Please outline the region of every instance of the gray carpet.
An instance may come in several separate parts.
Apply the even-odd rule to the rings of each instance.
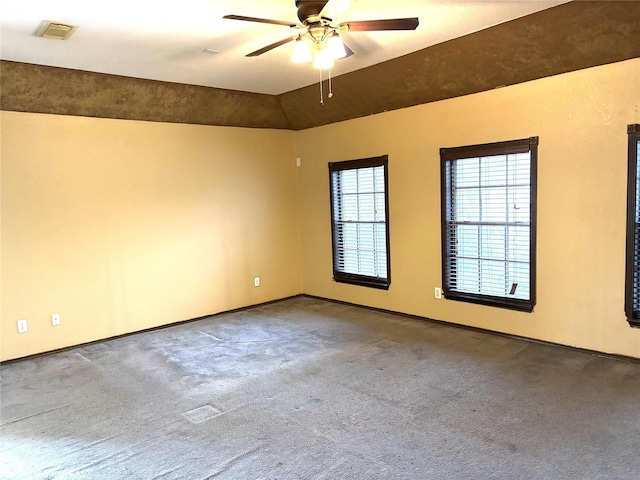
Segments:
[[[306,297],[298,297],[268,305],[3,365],[1,371],[0,478],[13,479],[436,479],[452,478],[559,479],[638,478],[640,471],[640,363],[624,361],[437,324]]]

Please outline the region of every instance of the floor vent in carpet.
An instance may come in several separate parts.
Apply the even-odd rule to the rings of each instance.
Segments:
[[[399,343],[388,340],[382,340],[373,344],[378,347],[383,349],[387,349],[392,347],[398,344]]]
[[[183,414],[187,419],[193,423],[198,424],[204,422],[223,413],[210,405],[205,405],[189,411]]]

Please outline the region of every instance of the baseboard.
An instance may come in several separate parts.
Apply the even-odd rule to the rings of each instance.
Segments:
[[[457,328],[495,335],[526,342],[561,348],[605,358],[628,362],[640,363],[640,358],[633,357],[617,354],[603,352],[547,341],[461,324],[431,318],[392,310],[364,305],[318,296],[303,293],[260,303],[223,311],[190,319],[184,320],[150,328],[61,348],[42,352],[22,357],[1,361],[0,366],[55,353],[63,352],[121,338],[127,337],[143,333],[155,331],[222,315],[244,311],[259,307],[284,301],[295,298],[303,297],[362,308],[383,313],[396,315],[411,319],[430,322]]]
[[[291,299],[303,296],[303,294],[299,294],[290,296],[237,308],[206,315],[190,319],[183,320],[145,329],[114,336],[74,345],[57,349],[49,350],[26,356],[0,361],[0,366],[9,364],[15,362],[31,359],[46,355],[63,352],[96,344],[143,333],[155,331],[176,326],[226,314],[238,312]]]
[[[364,305],[329,298],[307,294],[302,294],[297,296],[299,296],[362,308],[383,313],[398,315],[407,318],[434,323],[467,330],[494,335],[522,341],[571,350],[588,354],[595,356],[633,363],[640,363],[640,358],[588,349],[522,336],[461,324],[421,316],[397,311]]]

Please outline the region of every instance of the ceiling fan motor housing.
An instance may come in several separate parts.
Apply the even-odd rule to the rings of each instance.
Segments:
[[[295,3],[296,7],[298,8],[297,15],[299,19],[303,24],[307,25],[311,23],[316,23],[320,21],[320,13],[324,7],[327,3],[327,1],[303,0],[297,0]],[[326,19],[330,21],[332,19]]]

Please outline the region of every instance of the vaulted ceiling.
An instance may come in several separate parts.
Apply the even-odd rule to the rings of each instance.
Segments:
[[[386,32],[352,32],[343,36],[356,55],[340,61],[333,70],[332,98],[328,98],[325,78],[322,105],[316,71],[309,64],[297,65],[290,63],[290,43],[257,57],[248,59],[244,54],[287,36],[289,27],[221,19],[227,13],[296,21],[293,0],[261,2],[236,1],[228,2],[184,1],[170,9],[142,10],[135,1],[120,9],[114,0],[95,10],[95,2],[7,0],[2,3],[0,87],[1,109],[22,111],[220,125],[300,129],[477,92],[598,65],[640,57],[640,2],[628,1],[528,2],[430,1],[388,2],[357,0],[344,15],[344,20],[418,16],[421,24],[416,31]],[[36,36],[43,20],[54,20],[79,25],[68,41],[46,40]],[[203,48],[217,49],[220,53],[202,53]],[[53,8],[73,4],[77,10]]]

